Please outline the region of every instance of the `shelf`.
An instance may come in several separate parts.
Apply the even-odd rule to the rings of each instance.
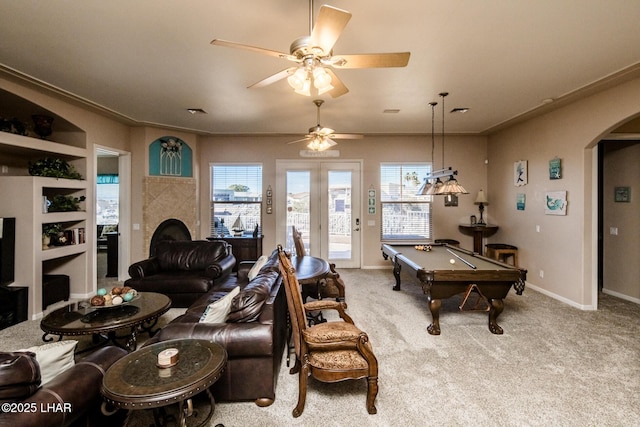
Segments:
[[[41,217],[42,223],[55,223],[78,222],[83,221],[87,219],[87,215],[85,211],[71,211],[69,212],[57,212],[43,213]]]
[[[61,143],[5,132],[0,132],[0,151],[20,155],[32,155],[37,152],[43,156],[48,156],[55,155],[59,157],[76,158],[87,158],[87,149]]]
[[[83,244],[78,244],[62,246],[55,246],[48,249],[43,249],[42,251],[41,260],[44,261],[51,260],[64,257],[83,253],[87,251],[87,243]]]

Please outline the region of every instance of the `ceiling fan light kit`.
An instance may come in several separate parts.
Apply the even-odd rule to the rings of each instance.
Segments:
[[[288,144],[292,144],[300,142],[308,142],[307,148],[313,151],[323,151],[338,144],[333,139],[362,139],[364,135],[354,134],[336,134],[332,128],[323,127],[320,123],[320,107],[323,105],[324,101],[320,99],[317,99],[313,101],[317,108],[317,124],[309,129],[307,134],[304,138],[289,142]]]

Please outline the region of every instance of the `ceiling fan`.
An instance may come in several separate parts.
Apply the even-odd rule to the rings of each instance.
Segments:
[[[318,94],[328,93],[335,98],[345,94],[349,91],[336,75],[332,69],[400,67],[406,66],[410,56],[410,52],[366,54],[333,55],[333,48],[341,33],[352,16],[350,12],[326,5],[321,5],[315,26],[313,22],[313,0],[310,0],[309,20],[310,24],[310,35],[301,37],[292,42],[289,54],[282,52],[218,39],[214,39],[210,44],[247,50],[257,53],[278,57],[297,63],[297,65],[287,68],[252,85],[248,88],[264,87],[287,77],[290,86],[299,94],[310,96],[313,87]]]
[[[323,127],[320,123],[320,108],[324,101],[319,99],[313,101],[317,108],[317,125],[313,127],[309,128],[309,133],[304,138],[289,142],[288,144],[292,144],[302,142],[308,142],[307,146],[310,150],[317,151],[323,151],[338,144],[332,139],[361,139],[365,136],[358,134],[336,134],[333,129]]]

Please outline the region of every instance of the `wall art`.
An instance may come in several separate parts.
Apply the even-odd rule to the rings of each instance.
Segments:
[[[192,150],[186,143],[177,137],[170,136],[166,136],[157,139],[150,144],[149,149],[149,176],[192,177]]]
[[[557,158],[555,158],[549,161],[549,178],[552,180],[561,179],[561,159]]]
[[[521,160],[514,163],[514,186],[523,186],[528,183],[527,160]]]
[[[524,193],[518,193],[516,197],[516,204],[517,210],[525,211],[525,205],[526,197]]]
[[[617,202],[630,202],[630,187],[615,187],[614,197],[614,201]]]
[[[555,191],[553,192],[547,192],[545,195],[545,214],[550,215],[566,215],[567,205],[566,195],[567,191]]]

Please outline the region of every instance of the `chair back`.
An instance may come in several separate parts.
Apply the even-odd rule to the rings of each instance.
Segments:
[[[285,287],[285,291],[289,313],[296,356],[300,360],[302,355],[307,353],[306,344],[302,338],[302,331],[306,329],[306,314],[304,310],[302,297],[298,280],[293,266],[290,259],[290,255],[285,252],[281,245],[278,245],[279,266]]]
[[[302,234],[296,229],[294,225],[292,225],[292,236],[294,243],[296,252],[296,256],[304,256],[306,255],[306,251],[302,237]]]

